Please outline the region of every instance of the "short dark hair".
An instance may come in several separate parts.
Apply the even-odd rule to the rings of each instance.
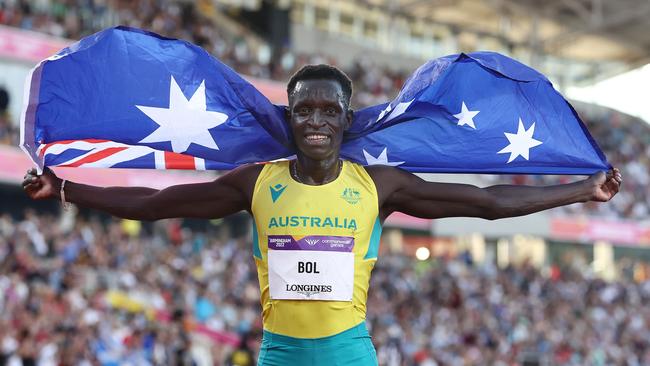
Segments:
[[[305,65],[292,76],[287,85],[287,95],[290,100],[298,82],[304,80],[315,80],[319,79],[332,80],[338,82],[341,86],[343,92],[344,102],[347,108],[349,108],[352,94],[352,81],[344,72],[334,66],[323,64],[316,65]]]

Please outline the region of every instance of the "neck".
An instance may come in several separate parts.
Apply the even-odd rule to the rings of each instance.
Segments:
[[[324,160],[314,160],[299,153],[293,167],[292,174],[296,180],[304,184],[311,185],[320,185],[328,183],[336,179],[339,175],[342,162],[339,161],[339,157],[337,154]]]

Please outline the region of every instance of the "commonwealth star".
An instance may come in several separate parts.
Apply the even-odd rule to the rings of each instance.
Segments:
[[[203,81],[188,101],[172,75],[170,87],[170,102],[168,108],[135,105],[135,106],[160,126],[139,142],[148,143],[170,141],[173,152],[184,153],[192,143],[209,148],[218,149],[217,145],[208,130],[227,122],[228,116],[223,113],[207,110],[206,98],[205,81]]]

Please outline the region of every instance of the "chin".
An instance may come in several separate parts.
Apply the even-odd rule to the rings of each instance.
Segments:
[[[335,150],[330,147],[324,147],[303,146],[299,148],[301,154],[311,159],[316,160],[324,160],[328,158],[337,153]]]

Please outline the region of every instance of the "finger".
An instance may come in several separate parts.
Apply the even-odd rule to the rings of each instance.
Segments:
[[[24,190],[29,193],[31,193],[36,190],[37,190],[37,186],[36,188],[35,184],[26,184],[28,185],[24,186]]]
[[[40,186],[40,181],[36,179],[28,179],[24,181],[24,185],[26,186],[30,185],[35,186]]]
[[[35,177],[34,176],[26,175],[22,183],[23,187],[24,186],[27,184],[31,183],[35,181]]]
[[[42,189],[42,185],[39,183],[33,183],[28,186],[29,192],[33,192],[34,193]]]
[[[601,174],[596,178],[598,178],[596,181],[597,184],[604,184],[609,181],[612,177],[610,173],[609,172],[605,173],[606,172],[601,172]]]

